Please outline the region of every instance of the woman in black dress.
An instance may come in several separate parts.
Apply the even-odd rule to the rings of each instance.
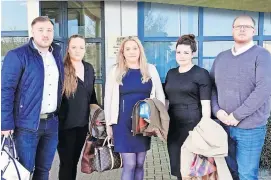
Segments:
[[[169,70],[166,77],[165,86],[166,98],[169,102],[169,110],[170,122],[167,143],[170,160],[171,170],[171,175],[177,176],[178,180],[181,180],[180,165],[180,159],[181,147],[188,136],[188,132],[194,128],[203,116],[210,117],[211,113],[210,101],[211,97],[211,82],[208,71],[192,63],[193,56],[197,49],[195,38],[195,36],[191,34],[192,35],[184,35],[179,38],[176,45],[176,60],[179,65],[179,67]]]
[[[64,58],[64,69],[65,75],[64,79],[63,96],[59,114],[59,139],[58,150],[60,161],[59,180],[75,180],[77,172],[77,166],[84,143],[87,135],[88,129],[89,118],[90,110],[90,104],[97,104],[96,93],[95,94],[94,83],[95,79],[94,70],[93,66],[83,60],[86,51],[85,44],[85,40],[83,36],[79,35],[72,35],[68,42],[68,46],[66,54]]]

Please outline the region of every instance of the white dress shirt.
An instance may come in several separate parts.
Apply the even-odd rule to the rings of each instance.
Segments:
[[[248,44],[241,48],[236,51],[235,50],[235,46],[233,46],[231,50],[234,57],[235,56],[239,55],[245,52],[249,49],[254,46],[254,45],[253,41],[249,42]]]
[[[59,73],[55,60],[55,59],[52,53],[53,52],[53,48],[51,46],[49,49],[46,53],[40,52],[33,40],[33,44],[34,46],[39,52],[42,57],[44,66],[44,81],[43,96],[41,110],[40,114],[50,113],[56,111],[57,107],[58,93],[58,89]]]

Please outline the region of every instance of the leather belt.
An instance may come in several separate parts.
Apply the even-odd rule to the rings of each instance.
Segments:
[[[50,113],[40,114],[40,119],[45,120],[47,120],[57,116],[57,113],[55,112]]]

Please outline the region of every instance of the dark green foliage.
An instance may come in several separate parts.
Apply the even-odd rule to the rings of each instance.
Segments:
[[[266,135],[265,144],[263,148],[263,151],[262,152],[260,165],[262,168],[271,170],[271,116],[268,121],[267,127],[267,131]]]

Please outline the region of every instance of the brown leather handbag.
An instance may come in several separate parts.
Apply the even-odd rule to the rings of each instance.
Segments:
[[[89,132],[86,139],[82,157],[81,162],[81,172],[88,174],[92,173],[94,170],[91,163],[92,163],[92,159],[94,158],[95,148],[96,147],[100,147],[104,141],[107,135],[106,134],[105,124],[104,113],[102,109],[97,105],[91,103],[90,107],[91,111],[89,119]]]
[[[82,157],[81,162],[81,172],[88,174],[92,173],[94,171],[90,163],[92,158],[93,160],[94,156],[94,151],[95,145],[95,141],[91,140],[91,136],[88,136],[85,142],[85,146]]]
[[[99,147],[95,147],[95,152],[94,157],[92,160],[91,158],[93,170],[100,172],[103,172],[109,170],[115,169],[122,168],[123,164],[122,158],[120,153],[114,152],[113,147],[113,145],[109,138],[107,137],[104,141],[103,146]],[[107,144],[107,145],[104,144],[108,143]]]

